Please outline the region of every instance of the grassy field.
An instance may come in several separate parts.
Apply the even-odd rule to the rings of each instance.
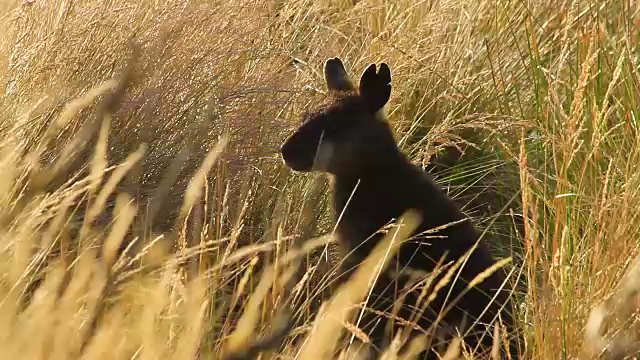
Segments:
[[[341,316],[367,293],[361,282],[346,283],[341,301],[325,303],[326,315],[316,320],[312,312],[327,298],[322,289],[331,281],[326,275],[335,264],[330,236],[332,225],[324,178],[293,173],[281,163],[277,147],[300,122],[302,114],[323,101],[322,62],[339,55],[355,77],[371,62],[388,62],[393,74],[393,93],[386,111],[404,151],[426,167],[479,225],[498,257],[509,259],[528,351],[530,359],[620,358],[640,350],[636,316],[640,283],[634,260],[639,250],[640,227],[639,42],[640,4],[631,1],[417,0],[232,0],[101,1],[95,0],[4,0],[0,6],[0,187],[0,359],[215,359],[259,347],[259,336],[274,349],[261,355],[263,359],[312,359],[333,348],[340,331],[366,338]],[[296,324],[288,329],[286,308],[294,309]],[[390,348],[388,358],[412,358]]]

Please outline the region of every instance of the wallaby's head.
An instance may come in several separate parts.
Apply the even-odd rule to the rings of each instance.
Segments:
[[[391,75],[389,67],[383,62],[377,70],[375,64],[371,64],[363,73],[357,90],[349,78],[343,64],[338,57],[326,61],[324,69],[325,80],[331,95],[331,100],[328,104],[305,116],[304,123],[298,130],[285,141],[281,148],[282,157],[286,165],[294,170],[303,172],[320,171],[338,175],[357,175],[383,159],[391,152],[396,152],[397,148],[391,128],[379,113],[388,101],[391,93]]]

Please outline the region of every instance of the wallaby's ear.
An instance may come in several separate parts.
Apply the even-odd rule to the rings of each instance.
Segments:
[[[361,77],[359,87],[360,94],[365,100],[371,110],[372,111],[376,112],[384,107],[390,98],[391,92],[391,73],[387,63],[381,63],[379,70],[376,74],[376,65],[372,64],[364,71]]]
[[[349,78],[342,62],[338,57],[329,59],[325,63],[324,70],[324,74],[326,83],[329,90],[334,91],[349,91],[356,90]]]

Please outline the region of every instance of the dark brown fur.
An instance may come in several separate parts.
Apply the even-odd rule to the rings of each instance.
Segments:
[[[431,273],[441,258],[445,264],[455,262],[478,242],[479,236],[471,222],[423,170],[413,165],[396,145],[391,128],[379,113],[389,99],[391,90],[391,75],[387,64],[382,64],[376,73],[376,65],[369,66],[362,76],[358,92],[352,85],[340,60],[336,58],[328,60],[325,66],[325,77],[332,94],[332,103],[307,116],[305,123],[284,143],[281,149],[284,162],[295,171],[321,171],[332,175],[333,196],[335,216],[341,218],[337,226],[337,236],[346,256],[341,270],[348,272],[365,258],[383,235],[377,231],[410,209],[418,209],[423,219],[415,234],[422,234],[437,227],[455,222],[433,234],[416,236],[402,244],[397,254],[395,265]],[[439,328],[460,328],[461,322],[493,323],[498,317],[511,333],[515,330],[509,291],[502,271],[498,270],[478,285],[464,293],[468,282],[494,264],[494,260],[483,241],[479,241],[478,245],[459,272],[459,276],[438,292],[436,297],[418,321],[418,326],[428,330],[440,312],[460,295],[464,294],[437,324]],[[368,306],[376,310],[389,312],[396,301],[397,279],[388,271],[381,275],[375,285]],[[368,312],[361,324],[371,337],[374,347],[381,348],[388,344],[389,338],[385,336],[384,323],[378,315]],[[471,330],[484,332],[482,341],[472,334],[463,339],[471,347],[484,352],[491,349],[493,331],[477,326]],[[410,317],[418,295],[414,292],[408,294],[398,315],[406,319]],[[519,337],[511,335],[511,358],[517,358]]]

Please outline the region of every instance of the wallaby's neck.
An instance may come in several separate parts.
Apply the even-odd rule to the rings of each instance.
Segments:
[[[406,189],[411,187],[420,180],[418,179],[422,174],[409,160],[400,150],[393,153],[389,153],[378,159],[371,159],[371,162],[363,170],[353,174],[345,175],[336,175],[333,179],[333,192],[336,211],[341,212],[348,203],[353,202],[360,202],[373,203],[377,200],[385,202],[390,198],[396,198],[402,194]]]
[[[379,156],[373,156],[356,171],[350,174],[343,174],[335,176],[336,181],[345,182],[351,182],[360,180],[360,182],[377,182],[381,178],[388,181],[404,176],[407,171],[413,168],[413,166],[407,157],[398,148],[393,148],[386,151]]]

